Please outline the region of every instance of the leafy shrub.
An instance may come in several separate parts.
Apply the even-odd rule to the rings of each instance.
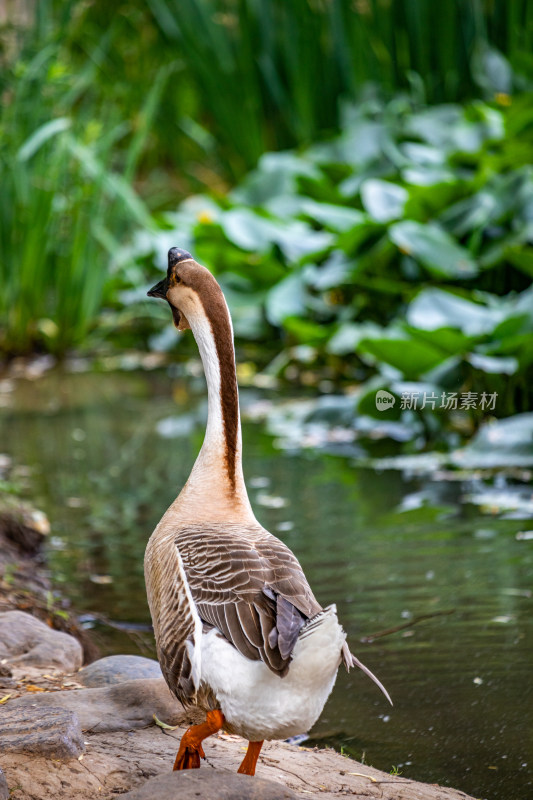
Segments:
[[[300,152],[265,153],[258,166],[237,188],[218,201],[206,196],[192,197],[165,218],[165,231],[141,236],[132,250],[140,256],[154,253],[163,269],[170,244],[188,248],[219,275],[233,306],[236,334],[241,340],[272,339],[269,327],[281,332],[284,355],[276,361],[280,373],[294,374],[294,365],[323,377],[361,381],[370,380],[373,388],[410,381],[437,387],[502,393],[498,414],[526,407],[532,396],[527,380],[533,359],[533,291],[530,286],[533,269],[533,168],[529,165],[533,124],[531,97],[502,98],[500,109],[477,101],[463,108],[452,104],[419,109],[404,97],[385,105],[370,95],[365,103],[345,109],[343,129],[338,137]]]

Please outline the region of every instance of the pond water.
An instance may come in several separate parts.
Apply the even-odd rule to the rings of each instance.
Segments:
[[[335,690],[311,735],[311,742],[327,743],[385,771],[399,770],[404,777],[454,786],[486,800],[525,800],[533,794],[533,690],[530,678],[533,661],[533,535],[526,535],[531,523],[512,515],[482,513],[463,499],[466,491],[461,482],[404,477],[400,472],[363,468],[348,459],[310,450],[290,453],[277,450],[261,423],[244,422],[244,465],[252,503],[260,521],[296,552],[321,603],[336,603],[353,651],[379,676],[394,698],[392,709],[363,673],[340,670]],[[52,529],[48,555],[53,575],[80,611],[140,625],[149,621],[142,571],[144,547],[152,529],[185,480],[203,439],[203,381],[155,373],[49,374],[37,381],[20,380],[0,397],[0,450],[32,470],[32,495],[51,519]],[[94,628],[104,652],[154,652],[150,633],[126,633],[99,625]],[[360,640],[373,634],[403,625],[426,614],[429,618],[368,643]],[[244,405],[258,397],[243,392]]]

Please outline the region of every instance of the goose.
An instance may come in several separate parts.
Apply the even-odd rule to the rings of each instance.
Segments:
[[[323,608],[316,599],[296,557],[287,546],[261,526],[252,512],[243,476],[241,432],[232,323],[224,295],[214,276],[185,250],[175,247],[169,250],[167,276],[149,291],[148,296],[167,300],[177,331],[191,330],[197,342],[208,386],[208,416],[204,441],[185,486],[163,516],[148,542],[145,555],[145,579],[159,662],[167,684],[186,709],[197,706],[207,714],[204,723],[190,727],[182,737],[174,765],[175,770],[198,768],[204,753],[202,741],[220,730],[248,739],[247,752],[237,772],[254,775],[263,740],[284,739],[307,731],[317,720],[334,685],[340,663],[361,668],[392,702],[384,686],[350,651],[334,605]]]

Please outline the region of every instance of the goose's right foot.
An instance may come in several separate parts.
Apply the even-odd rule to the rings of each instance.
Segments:
[[[206,722],[200,725],[194,726],[188,729],[182,737],[174,765],[173,771],[200,768],[200,758],[205,759],[205,755],[202,745],[202,741],[206,738],[219,730],[224,725],[224,718],[222,714],[219,710],[207,712]]]
[[[238,773],[254,776],[257,762],[263,743],[263,741],[249,741],[246,754],[238,770]]]

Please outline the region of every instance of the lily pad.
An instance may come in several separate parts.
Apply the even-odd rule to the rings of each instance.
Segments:
[[[484,424],[470,443],[462,449],[454,451],[451,455],[451,460],[455,465],[466,468],[488,468],[522,466],[533,466],[533,413],[525,413]]]

